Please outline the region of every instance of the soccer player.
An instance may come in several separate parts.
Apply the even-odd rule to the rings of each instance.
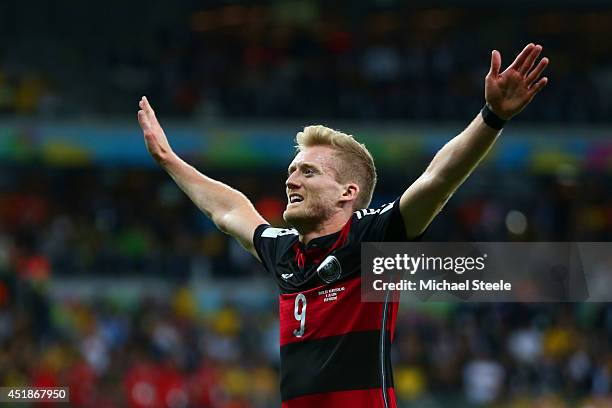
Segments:
[[[423,174],[394,201],[377,209],[368,209],[376,182],[376,172],[372,157],[366,148],[351,136],[322,126],[310,126],[297,134],[298,152],[288,168],[286,191],[288,203],[283,215],[285,220],[293,229],[274,228],[267,223],[243,194],[202,174],[182,160],[173,151],[146,97],[141,98],[138,118],[147,148],[152,156],[201,210],[224,232],[229,234],[262,263],[273,276],[280,289],[281,396],[283,408],[315,407],[320,408],[387,408],[396,406],[389,355],[398,302],[365,303],[360,301],[360,242],[365,241],[407,241],[419,237],[434,217],[493,145],[505,122],[520,112],[547,83],[547,77],[539,78],[549,62],[547,58],[538,59],[542,49],[540,45],[528,44],[505,71],[500,72],[501,58],[499,51],[492,51],[490,69],[485,79],[485,106],[465,130],[446,144],[435,156]]]

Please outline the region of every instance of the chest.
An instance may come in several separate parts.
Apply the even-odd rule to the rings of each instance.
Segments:
[[[337,282],[359,275],[361,263],[360,254],[360,245],[348,242],[341,247],[331,250],[320,249],[313,251],[297,251],[292,247],[285,252],[276,266],[275,279],[283,294],[306,291],[324,285],[333,285]]]
[[[281,345],[340,335],[355,331],[375,330],[380,329],[381,303],[361,302],[361,276],[357,276],[330,284],[323,285],[296,293],[281,294],[279,298],[280,329]]]

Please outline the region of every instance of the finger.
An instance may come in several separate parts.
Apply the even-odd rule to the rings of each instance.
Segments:
[[[154,116],[154,111],[145,95],[141,98],[142,108],[147,114],[153,114]]]
[[[149,115],[151,111],[152,110],[145,97],[143,96],[139,102],[139,106],[144,115]]]
[[[144,98],[143,96],[145,104],[147,108],[150,113],[154,113],[153,109],[149,101],[148,102],[148,98],[145,96]]]
[[[538,64],[535,69],[534,69],[527,75],[526,79],[526,83],[529,85],[533,84],[540,76],[547,66],[549,62],[548,58],[544,57]]]
[[[531,43],[530,43],[521,51],[509,68],[515,69],[518,70],[522,65],[531,52],[535,44]]]
[[[149,129],[150,127],[150,122],[145,111],[143,110],[139,110],[137,115],[139,124],[142,130],[144,131]]]
[[[493,50],[491,56],[491,64],[489,74],[490,75],[494,77],[498,76],[499,74],[500,69],[501,65],[501,56],[498,50]]]
[[[548,77],[544,77],[541,79],[532,86],[529,90],[530,95],[530,99],[532,98],[538,93],[546,86],[548,82]]]
[[[527,74],[531,69],[532,68],[535,61],[540,54],[542,50],[542,46],[538,45],[536,45],[528,55],[523,64],[519,67],[519,71],[523,76]]]

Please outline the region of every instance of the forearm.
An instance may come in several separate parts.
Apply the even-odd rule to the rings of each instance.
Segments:
[[[184,161],[175,154],[171,154],[167,159],[160,163],[161,167],[167,172],[180,188],[204,214],[210,218],[222,231],[229,232],[226,220],[228,217],[244,208],[252,208],[250,201],[240,192],[223,183],[206,176]]]
[[[466,129],[446,144],[436,155],[426,170],[403,194],[400,201],[400,210],[404,220],[407,235],[410,239],[419,236],[461,184],[470,174],[491,148],[500,132],[485,124],[480,113],[479,113]]]
[[[170,146],[166,136],[157,119],[153,110],[146,97],[142,97],[139,103],[138,120],[143,132],[144,139],[147,149],[155,161],[165,170],[201,211],[209,217],[220,230],[232,236],[245,248],[258,259],[258,255],[253,242],[253,233],[259,225],[266,223],[265,219],[257,212],[249,200],[240,192],[218,181],[212,179],[202,174],[175,154]]]
[[[528,44],[511,65],[505,71],[501,71],[501,54],[496,50],[492,51],[490,71],[485,78],[485,99],[489,110],[486,115],[487,125],[480,112],[466,129],[446,144],[436,155],[426,170],[403,194],[400,201],[400,207],[408,237],[415,237],[422,233],[433,218],[443,207],[450,197],[475,168],[490,150],[500,133],[495,127],[501,127],[504,122],[522,111],[538,92],[544,88],[548,81],[546,77],[538,79],[548,64],[548,59],[544,58],[535,64],[542,49],[540,45]]]
[[[493,145],[501,132],[488,126],[483,120],[480,112],[466,129],[450,141],[437,153],[425,172],[429,179],[433,181],[437,184],[437,188],[445,195],[451,195],[471,173],[474,169],[486,155]]]

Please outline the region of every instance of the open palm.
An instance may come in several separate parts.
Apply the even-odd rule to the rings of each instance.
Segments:
[[[157,162],[162,163],[165,161],[172,152],[170,145],[164,132],[155,115],[154,111],[146,97],[143,96],[139,102],[138,121],[142,130],[146,146],[151,155]]]
[[[535,62],[542,50],[541,45],[528,44],[507,69],[500,73],[501,63],[501,55],[496,49],[492,53],[490,70],[485,79],[485,99],[491,110],[501,118],[508,120],[523,110],[540,90],[545,87],[548,81],[547,77],[539,78],[549,62],[548,58],[542,58],[536,66]]]

